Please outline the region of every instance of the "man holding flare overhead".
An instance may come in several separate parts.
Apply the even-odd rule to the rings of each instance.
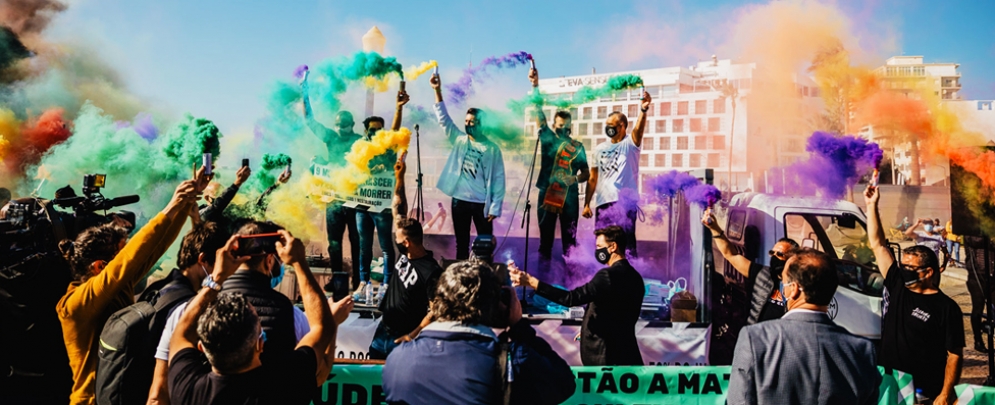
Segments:
[[[470,223],[472,219],[478,235],[493,235],[493,220],[500,216],[505,190],[505,177],[502,153],[496,144],[484,134],[483,123],[486,117],[480,109],[468,108],[465,119],[465,132],[460,130],[452,121],[443,100],[440,77],[436,71],[430,81],[436,96],[435,112],[439,123],[453,147],[436,187],[452,199],[451,213],[456,237],[457,260],[469,259],[470,237]]]

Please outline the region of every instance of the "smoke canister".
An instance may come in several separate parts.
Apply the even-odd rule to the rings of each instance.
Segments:
[[[204,153],[202,156],[202,165],[205,169],[205,175],[213,175],[213,161],[211,153]]]

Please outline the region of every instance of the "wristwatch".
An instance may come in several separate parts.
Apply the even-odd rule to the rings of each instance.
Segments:
[[[646,113],[647,112],[649,108],[648,107],[646,108],[640,108],[640,110],[644,113]]]
[[[213,290],[220,292],[222,288],[221,284],[219,284],[214,280],[212,275],[209,274],[203,281],[202,283],[202,287],[207,287]]]

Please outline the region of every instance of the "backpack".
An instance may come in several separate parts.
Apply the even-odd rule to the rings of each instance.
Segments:
[[[171,310],[195,295],[192,289],[174,279],[159,290],[157,284],[149,287],[138,302],[116,312],[108,319],[100,336],[96,377],[96,402],[100,405],[140,404],[147,401],[156,363],[155,352]]]

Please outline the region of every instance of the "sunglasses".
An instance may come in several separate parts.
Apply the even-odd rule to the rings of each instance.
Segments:
[[[773,257],[777,257],[782,259],[785,257],[785,253],[772,250],[771,249],[768,253],[769,256]]]
[[[923,265],[919,266],[915,266],[903,264],[902,263],[901,268],[904,270],[912,272],[921,272],[929,268],[929,266]]]

